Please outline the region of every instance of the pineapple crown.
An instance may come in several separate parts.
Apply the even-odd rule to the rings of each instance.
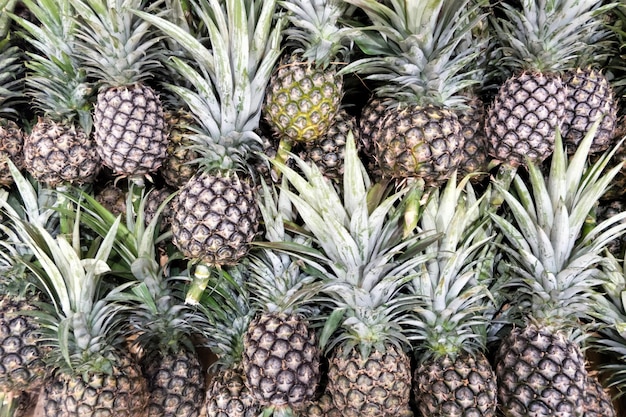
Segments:
[[[495,246],[491,244],[490,225],[484,213],[487,200],[484,196],[477,200],[467,176],[459,185],[454,174],[441,192],[437,189],[432,191],[421,214],[418,225],[419,230],[439,236],[436,240],[425,248],[425,252],[434,254],[414,272],[409,289],[420,298],[414,309],[415,316],[408,326],[412,334],[409,338],[422,343],[418,346],[421,361],[433,356],[455,356],[461,352],[475,353],[484,349],[487,342],[487,333],[489,304],[492,298],[489,289],[492,274],[490,270],[494,260]]]
[[[251,302],[250,294],[245,283],[248,279],[249,274],[248,267],[245,261],[237,265],[218,269],[218,274],[212,276],[207,288],[203,293],[200,302],[197,306],[198,310],[203,317],[203,329],[204,343],[217,357],[217,361],[211,366],[221,368],[231,368],[239,364],[243,356],[244,349],[243,338],[255,316],[256,312]]]
[[[114,273],[126,279],[130,286],[128,290],[118,296],[121,301],[133,306],[128,332],[136,336],[135,343],[148,350],[158,349],[162,352],[176,351],[182,343],[192,350],[190,335],[196,331],[197,317],[190,306],[184,304],[183,283],[187,278],[182,276],[167,276],[165,267],[157,263],[156,244],[167,236],[159,235],[161,215],[167,204],[176,194],[171,195],[160,204],[150,222],[146,224],[145,206],[153,193],[142,190],[139,196],[133,185],[127,193],[125,223],[119,225],[112,251],[119,257]],[[77,190],[74,197],[68,194],[68,198],[83,202],[82,222],[103,238],[117,218],[112,213],[88,194]]]
[[[404,239],[400,220],[406,191],[402,190],[390,195],[387,182],[372,185],[358,156],[352,133],[347,138],[344,160],[343,195],[321,172],[317,166],[308,164],[296,156],[292,155],[303,176],[280,162],[273,161],[289,184],[290,188],[283,187],[280,194],[285,194],[302,219],[304,226],[298,230],[304,236],[310,237],[315,246],[301,245],[290,242],[283,249],[306,262],[324,278],[323,293],[333,312],[328,320],[320,338],[322,346],[328,344],[329,348],[339,343],[350,347],[358,346],[364,354],[372,347],[383,351],[390,342],[400,347],[407,342],[400,325],[415,297],[401,297],[400,290],[407,280],[407,275],[430,255],[420,255],[419,250],[428,243],[417,234],[409,239]]]
[[[250,288],[253,302],[258,306],[259,310],[271,313],[276,312],[311,316],[312,304],[315,300],[311,298],[318,293],[320,286],[316,272],[308,270],[306,263],[283,252],[272,250],[272,244],[287,245],[291,242],[302,246],[310,245],[310,239],[300,236],[293,236],[285,231],[285,223],[295,223],[295,214],[289,201],[284,194],[278,193],[262,181],[262,197],[259,205],[265,228],[265,241],[256,242],[259,248],[250,254],[249,268],[250,278],[247,284]]]
[[[514,293],[514,305],[521,313],[528,312],[533,319],[548,325],[576,328],[578,319],[590,318],[590,301],[594,296],[595,287],[602,285],[603,279],[600,268],[605,258],[602,253],[608,242],[626,232],[626,225],[622,221],[626,216],[626,212],[616,215],[596,225],[588,227],[588,216],[596,203],[609,187],[613,179],[621,169],[623,162],[604,172],[617,147],[606,153],[590,166],[585,169],[589,149],[599,123],[594,124],[569,161],[559,133],[556,137],[556,142],[549,173],[545,179],[538,164],[528,163],[528,184],[519,173],[513,180],[514,192],[504,190],[496,182],[496,187],[502,192],[510,213],[507,217],[489,212],[495,223],[505,237],[507,243],[501,247],[508,257],[504,262],[503,278],[507,277],[503,285]]]
[[[150,3],[145,0],[69,0],[75,11],[73,16],[76,23],[76,52],[88,74],[104,85],[109,86],[124,86],[137,84],[153,76],[153,71],[161,65],[162,49],[158,47],[159,38],[150,28],[150,24],[135,16],[131,11],[141,9],[149,11],[157,9],[160,1]]]
[[[21,51],[17,46],[12,45],[10,37],[0,39],[0,116],[9,116],[13,117],[17,116],[17,112],[14,107],[18,102],[23,100],[24,96],[23,91],[23,80],[21,76],[24,70],[24,68],[20,61]]]
[[[284,0],[277,3],[288,11],[287,18],[290,24],[285,30],[285,36],[287,40],[287,47],[292,49],[293,53],[299,54],[310,63],[314,63],[318,67],[325,68],[335,61],[342,60],[349,51],[350,36],[354,30],[341,25],[342,18],[346,17],[347,5],[343,0]]]
[[[499,59],[499,66],[513,70],[537,71],[547,73],[563,71],[584,64],[600,55],[599,51],[607,46],[601,40],[608,33],[602,29],[603,23],[600,17],[603,12],[614,6],[614,4],[603,4],[596,0],[521,0],[519,8],[505,2],[501,2],[502,17],[494,17],[491,21],[500,44]]]
[[[35,106],[48,117],[55,121],[72,123],[79,122],[81,127],[87,132],[91,131],[92,122],[91,117],[90,86],[87,81],[87,74],[76,57],[74,52],[76,27],[75,21],[69,18],[73,13],[69,0],[46,1],[42,0],[24,0],[24,3],[38,20],[40,24],[34,24],[23,18],[11,15],[24,29],[27,39],[39,53],[26,52],[30,59],[25,65],[30,71],[26,80],[27,92],[34,100]]]
[[[79,215],[72,226],[55,237],[46,228],[11,216],[10,225],[20,244],[26,246],[33,255],[18,259],[33,273],[41,291],[49,297],[50,303],[41,303],[41,310],[32,313],[42,323],[43,343],[51,348],[48,358],[53,365],[62,369],[85,374],[90,371],[111,372],[114,351],[120,342],[118,332],[126,321],[124,305],[116,301],[118,295],[124,291],[124,286],[106,289],[101,277],[111,270],[107,264],[119,223],[119,219],[114,223],[104,239],[92,241],[83,253],[85,245],[79,229]]]
[[[392,8],[375,0],[345,0],[351,4],[361,7],[373,24],[362,28],[354,41],[368,57],[353,61],[342,72],[356,72],[379,84],[374,91],[377,96],[403,102],[450,107],[461,106],[466,102],[461,92],[478,83],[477,78],[473,75],[478,69],[475,62],[482,62],[479,58],[485,51],[489,41],[488,36],[473,36],[484,15],[480,10],[486,1],[465,0],[461,2],[448,0],[431,0],[424,2],[392,2]]]
[[[284,22],[283,18],[274,19],[276,11],[276,1],[242,0],[200,0],[192,3],[194,10],[207,29],[211,47],[207,48],[195,36],[162,18],[140,11],[134,12],[139,16],[178,42],[189,53],[187,58],[171,57],[166,64],[190,82],[190,87],[170,84],[165,86],[181,98],[188,106],[196,121],[195,133],[189,137],[196,143],[195,149],[202,155],[203,164],[209,168],[228,169],[241,169],[251,152],[260,147],[261,140],[254,130],[258,128],[265,90],[274,66],[279,56]]]

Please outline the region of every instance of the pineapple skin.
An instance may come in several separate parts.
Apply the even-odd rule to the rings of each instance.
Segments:
[[[415,370],[414,379],[414,394],[418,408],[423,415],[496,416],[497,388],[495,372],[488,360],[481,352],[473,356],[463,351],[454,359],[448,355],[424,362]]]
[[[487,139],[484,128],[485,120],[485,112],[484,103],[477,97],[471,97],[468,101],[469,109],[457,112],[459,121],[461,128],[460,132],[463,139],[462,157],[459,166],[459,179],[471,174],[478,174],[472,178],[474,182],[479,182],[487,175],[489,159],[488,152]]]
[[[257,417],[260,413],[262,409],[260,405],[248,389],[244,381],[245,379],[242,369],[239,367],[231,369],[226,369],[219,372],[215,375],[210,383],[206,398],[206,413],[207,417]]]
[[[197,171],[197,165],[191,162],[195,160],[199,157],[197,152],[188,147],[193,143],[184,135],[192,133],[187,127],[193,123],[193,118],[190,113],[182,110],[177,111],[167,111],[164,116],[169,130],[169,142],[166,150],[167,156],[160,171],[166,183],[173,188],[177,189],[186,184]]]
[[[617,120],[617,106],[611,85],[606,77],[599,70],[591,68],[579,69],[564,72],[563,80],[567,93],[563,125],[562,129],[564,141],[568,148],[568,153],[574,153],[581,140],[597,120],[602,119],[592,143],[589,153],[598,153],[604,151],[613,143]]]
[[[462,159],[463,139],[460,133],[461,126],[457,114],[450,110],[434,106],[409,105],[388,109],[381,123],[378,137],[374,137],[378,167],[384,177],[397,178],[417,177],[423,179],[426,186],[433,186],[437,187],[444,183],[458,167]]]
[[[526,158],[541,162],[551,155],[554,149],[554,142],[557,128],[561,125],[564,115],[566,94],[565,87],[560,77],[534,72],[525,72],[509,78],[501,85],[494,100],[488,110],[485,128],[488,140],[489,154],[497,160],[513,166],[526,165]]]
[[[259,315],[250,325],[244,337],[244,353],[242,362],[248,388],[260,404],[265,406],[288,407],[295,409],[303,408],[315,395],[320,379],[320,355],[316,335],[302,316],[283,313],[269,313]]]
[[[181,345],[175,352],[156,352],[146,355],[141,362],[143,373],[147,379],[149,398],[147,417],[199,417],[205,398],[205,387],[204,372],[196,352]]]
[[[564,334],[540,327],[536,324],[530,323],[523,327],[515,327],[508,336],[503,338],[496,354],[496,373],[498,384],[498,396],[499,406],[506,417],[513,417],[549,415],[559,417],[582,416],[584,412],[584,395],[588,376],[582,351],[578,345],[568,340]]]
[[[343,161],[346,142],[348,134],[352,131],[358,144],[358,130],[356,127],[356,118],[348,114],[344,109],[340,109],[323,138],[306,143],[302,158],[307,161],[311,161],[318,166],[325,177],[334,180],[339,180],[343,177],[344,167]]]
[[[585,412],[584,417],[616,417],[617,415],[614,405],[610,396],[602,385],[596,374],[589,373],[586,383],[586,388],[584,396]]]
[[[157,170],[163,163],[166,157],[168,138],[163,108],[160,100],[157,94],[151,87],[138,83],[132,86],[112,87],[102,91],[98,94],[94,114],[95,139],[97,146],[98,153],[104,165],[112,169],[115,174],[132,177],[141,177]]]
[[[172,219],[173,242],[188,259],[198,259],[209,265],[234,265],[248,252],[250,244],[257,233],[260,215],[253,188],[245,181],[233,174],[226,176],[219,174],[213,175],[201,170],[181,190],[173,204],[174,212]]]
[[[99,416],[134,417],[145,417],[148,398],[147,384],[137,363],[132,360],[128,354],[118,353],[110,374],[99,372],[90,371],[83,374],[65,372],[58,369],[44,385],[43,396],[44,417],[92,417]]]
[[[24,160],[25,168],[38,180],[47,184],[52,187],[66,183],[85,184],[93,182],[100,168],[100,160],[94,143],[86,132],[82,128],[74,126],[66,126],[48,119],[40,119],[26,138],[24,144]]]
[[[24,139],[24,134],[22,129],[13,121],[8,119],[0,118],[0,186],[9,187],[13,184],[13,178],[7,164],[2,160],[7,157],[15,164],[18,169],[23,169],[24,165],[24,157],[23,153]]]
[[[301,55],[295,54],[283,58],[272,75],[267,88],[263,111],[264,118],[278,138],[296,142],[306,142],[319,139],[327,133],[338,110],[343,96],[343,77],[337,74],[336,69],[331,66],[326,69],[319,69],[302,59]]]
[[[35,317],[18,313],[22,311],[34,311],[38,309],[31,300],[23,299],[5,293],[0,299],[0,386],[3,391],[35,391],[40,388],[48,372],[45,360],[46,349],[41,347],[40,325]]]
[[[327,391],[332,398],[335,406],[344,417],[396,417],[399,413],[408,408],[411,388],[411,373],[410,360],[407,354],[393,345],[387,345],[385,351],[373,350],[367,358],[363,358],[357,349],[352,349],[345,355],[342,347],[337,347],[329,359],[328,382]]]

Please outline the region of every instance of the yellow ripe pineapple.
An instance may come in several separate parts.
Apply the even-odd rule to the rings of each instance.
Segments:
[[[159,66],[163,51],[159,46],[158,39],[148,24],[133,14],[133,10],[150,9],[150,3],[143,0],[71,0],[78,32],[76,47],[81,64],[95,81],[99,89],[93,113],[94,135],[98,152],[103,164],[111,169],[115,175],[127,177],[141,184],[144,177],[160,168],[165,158],[168,139],[163,107],[158,92],[148,84],[155,68]]]
[[[425,260],[424,256],[414,255],[421,242],[417,235],[403,241],[401,218],[403,200],[406,190],[393,193],[386,183],[371,184],[357,155],[353,136],[349,134],[346,146],[344,175],[341,190],[323,176],[318,168],[294,156],[302,175],[278,162],[274,162],[288,183],[282,189],[302,220],[304,228],[313,239],[313,245],[296,245],[292,242],[283,249],[303,259],[318,271],[323,283],[322,292],[325,307],[322,312],[326,325],[322,331],[320,344],[327,349],[329,363],[327,392],[340,415],[348,417],[365,416],[379,417],[396,416],[408,407],[411,387],[411,373],[407,339],[400,324],[408,317],[407,310],[417,299],[401,293],[407,274]]]
[[[478,60],[485,47],[485,43],[475,39],[468,41],[467,36],[481,20],[484,1],[471,1],[431,0],[424,2],[378,2],[374,0],[347,0],[347,2],[362,9],[372,23],[371,27],[366,26],[355,42],[367,56],[351,63],[343,70],[365,75],[367,79],[376,83],[372,101],[363,111],[369,133],[366,139],[382,176],[389,178],[422,178],[427,187],[439,186],[458,168],[462,158],[463,138],[457,114],[471,104],[462,92],[478,82],[472,76],[471,64]]]
[[[343,77],[337,73],[337,68],[345,59],[348,51],[347,42],[347,29],[341,26],[346,9],[344,2],[336,0],[280,0],[279,5],[286,9],[290,26],[285,30],[286,40],[286,53],[275,70],[269,83],[263,107],[263,116],[279,141],[278,157],[284,161],[287,153],[294,143],[303,143],[319,140],[326,135],[339,109],[343,94]]]
[[[25,19],[14,16],[27,34],[27,38],[37,52],[28,53],[30,60],[25,64],[29,70],[27,79],[27,95],[32,98],[34,106],[38,111],[38,120],[25,139],[24,148],[25,167],[34,178],[52,187],[73,183],[80,184],[90,183],[95,179],[100,167],[100,159],[91,136],[92,127],[90,93],[91,86],[87,79],[87,75],[76,57],[74,48],[77,33],[76,25],[72,19],[68,19],[74,12],[68,0],[60,0],[51,2],[27,0],[23,2],[40,23],[36,25]]]
[[[606,265],[606,246],[612,240],[622,235],[626,229],[623,220],[626,213],[614,216],[611,220],[587,227],[588,216],[621,167],[621,163],[607,171],[612,153],[606,153],[593,164],[586,167],[587,155],[599,122],[597,121],[569,160],[558,133],[549,171],[545,178],[538,162],[527,161],[528,177],[518,174],[513,178],[512,190],[505,190],[501,184],[495,183],[504,198],[508,214],[489,213],[504,238],[502,248],[505,255],[498,269],[504,272],[502,284],[509,302],[509,320],[514,323],[509,332],[501,337],[496,356],[499,406],[507,417],[520,417],[535,413],[550,415],[584,415],[586,404],[585,393],[592,388],[580,342],[587,336],[586,332],[593,329],[586,326],[595,310],[592,301],[598,297],[597,288],[607,280],[600,269]]]
[[[255,131],[258,127],[263,96],[273,67],[278,58],[282,31],[282,21],[274,19],[276,9],[274,1],[243,0],[202,0],[193,4],[195,11],[206,25],[211,46],[210,50],[193,36],[162,18],[141,12],[135,12],[178,42],[189,54],[185,59],[172,57],[168,62],[173,69],[190,80],[190,86],[166,85],[170,90],[188,104],[195,121],[193,132],[189,137],[194,143],[192,149],[198,152],[200,168],[182,188],[173,203],[172,229],[173,241],[185,257],[197,264],[195,272],[196,279],[189,291],[188,302],[196,303],[212,270],[238,263],[248,252],[250,243],[256,235],[259,223],[255,191],[246,175],[250,170],[247,162],[254,150],[260,149],[260,139]]]

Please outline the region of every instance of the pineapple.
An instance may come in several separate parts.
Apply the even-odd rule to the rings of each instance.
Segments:
[[[10,159],[19,169],[23,168],[23,151],[24,135],[23,131],[14,119],[18,115],[15,106],[23,97],[23,82],[21,78],[24,68],[20,61],[21,53],[18,47],[12,44],[12,34],[2,28],[9,25],[8,13],[4,16],[0,16],[0,60],[0,186],[9,187],[13,183],[13,179],[5,159]],[[6,7],[4,0],[0,0],[0,8]]]
[[[409,326],[415,331],[411,338],[417,342],[416,349],[417,366],[414,376],[414,396],[418,408],[423,415],[459,415],[496,416],[496,379],[495,372],[486,356],[487,332],[491,295],[488,289],[492,273],[489,269],[493,263],[495,247],[489,244],[493,237],[488,235],[484,198],[477,200],[470,185],[462,183],[458,185],[454,174],[441,192],[433,191],[424,207],[418,226],[419,230],[436,235],[438,239],[424,250],[435,255],[420,266],[412,280],[412,291],[420,301],[414,309],[415,318]]]
[[[66,17],[74,14],[69,0],[60,0],[51,2],[25,0],[24,3],[41,24],[36,25],[25,19],[14,16],[27,34],[27,38],[37,52],[27,53],[30,59],[26,64],[29,71],[26,81],[27,93],[40,113],[37,121],[24,141],[24,158],[25,168],[39,181],[53,187],[74,183],[83,184],[93,182],[100,166],[100,159],[91,136],[92,125],[89,96],[91,88],[87,80],[87,75],[76,58],[74,48],[77,33],[75,23]]]
[[[196,264],[194,281],[188,292],[187,302],[196,303],[212,271],[226,265],[235,265],[248,253],[250,244],[257,232],[259,215],[254,189],[244,175],[249,169],[247,161],[253,151],[260,148],[260,139],[255,132],[259,125],[260,111],[264,92],[274,64],[278,58],[283,23],[274,20],[275,2],[251,0],[202,0],[193,7],[207,27],[212,49],[208,49],[195,37],[162,18],[145,13],[135,13],[156,26],[178,42],[188,51],[190,62],[173,56],[168,62],[178,72],[192,81],[194,90],[183,86],[167,85],[170,89],[188,104],[195,120],[194,134],[190,136],[200,157],[198,162],[203,166],[181,189],[173,204],[172,228],[173,240],[184,256]]]
[[[599,83],[599,74],[594,74],[592,79],[574,72],[564,81],[560,73],[574,67],[578,58],[588,54],[590,59],[595,53],[587,41],[601,22],[595,18],[600,2],[593,0],[560,0],[547,2],[543,0],[522,0],[518,6],[501,2],[499,12],[492,20],[499,45],[498,65],[506,76],[489,108],[485,127],[489,143],[489,153],[496,160],[511,167],[505,169],[511,171],[528,160],[542,162],[553,153],[556,130],[561,128],[566,135],[576,136],[578,141],[589,128],[583,120],[592,121],[598,118],[603,110],[591,110],[591,114],[583,114],[589,106],[604,105],[598,95],[603,88]],[[574,102],[585,97],[593,97],[592,101],[576,110]],[[580,88],[588,89],[591,81],[597,86],[586,92]],[[512,178],[514,171],[504,178]],[[585,126],[585,131],[575,131]],[[567,107],[569,116],[565,117]],[[604,92],[609,93],[605,85]],[[574,117],[583,117],[577,121]]]
[[[135,212],[132,200],[134,192],[128,192],[126,225],[120,225],[114,249],[122,260],[117,272],[131,277],[132,288],[128,291],[130,299],[136,303],[129,318],[130,326],[127,339],[132,340],[134,350],[139,352],[138,361],[146,378],[149,395],[147,417],[198,417],[201,412],[205,394],[204,372],[192,340],[197,331],[194,326],[196,315],[183,301],[181,277],[166,275],[167,265],[159,265],[157,257],[157,243],[161,237],[159,233],[160,218],[173,194],[163,200],[150,221],[146,219],[146,207],[154,198],[155,190],[150,190],[141,198]],[[106,233],[115,221],[116,217],[92,197],[82,193],[85,209],[82,218],[85,223],[96,226],[93,231],[101,234]]]
[[[314,310],[311,305],[311,298],[316,296],[319,286],[315,276],[307,274],[301,267],[302,263],[285,253],[277,253],[271,249],[272,242],[293,242],[307,244],[301,239],[294,238],[286,233],[283,222],[292,222],[296,219],[282,195],[277,196],[263,183],[263,201],[261,207],[266,233],[266,246],[252,252],[249,264],[250,276],[248,282],[252,299],[258,312],[244,336],[243,368],[246,378],[246,384],[259,403],[276,415],[293,415],[294,411],[301,409],[315,396],[320,378],[320,352],[316,333],[306,317],[311,317]]]
[[[462,158],[463,140],[458,113],[470,104],[462,92],[477,82],[471,75],[470,64],[478,59],[485,46],[483,41],[467,41],[467,35],[481,21],[483,1],[469,1],[431,0],[427,2],[391,2],[391,6],[374,0],[345,0],[364,11],[374,25],[363,30],[355,40],[363,52],[369,56],[352,62],[343,71],[364,74],[366,79],[379,83],[374,89],[374,97],[363,110],[361,118],[370,132],[367,139],[382,177],[403,179],[420,177],[427,187],[438,187],[458,168]]]
[[[48,301],[44,294],[35,287],[35,278],[20,260],[20,256],[26,259],[33,254],[21,242],[18,235],[4,225],[0,227],[3,234],[2,250],[0,254],[2,276],[0,304],[0,391],[11,392],[16,395],[21,392],[25,395],[35,395],[43,385],[49,371],[45,358],[48,350],[41,342],[43,336],[42,325],[37,315],[42,312],[42,305]],[[10,193],[2,191],[0,195],[2,212],[5,219],[3,223],[10,224],[9,219],[17,219],[52,231],[58,227],[58,220],[54,214],[54,207],[57,203],[48,189],[36,182],[31,183],[10,160],[6,163],[14,185],[14,192]]]
[[[191,147],[193,143],[188,137],[191,133],[190,128],[193,124],[193,116],[187,111],[178,109],[178,111],[169,111],[164,114],[170,131],[170,140],[167,149],[167,157],[161,171],[164,181],[171,187],[177,189],[186,184],[196,172],[198,169],[194,161],[200,156]]]
[[[213,277],[210,286],[211,290],[204,293],[198,305],[199,310],[205,319],[203,344],[218,357],[209,369],[210,377],[206,399],[206,417],[258,417],[262,410],[261,404],[257,402],[251,391],[247,388],[242,363],[244,348],[244,337],[256,313],[252,305],[249,292],[245,285],[248,278],[248,269],[244,262],[237,265],[221,269],[218,276]]]
[[[604,251],[609,241],[623,234],[626,227],[621,221],[626,214],[616,215],[612,219],[583,230],[590,212],[619,170],[621,164],[604,173],[612,153],[606,154],[585,170],[587,154],[599,123],[596,122],[569,161],[558,133],[548,176],[544,178],[537,161],[528,163],[528,184],[518,173],[513,180],[514,193],[499,187],[510,213],[506,218],[493,213],[489,213],[506,239],[502,248],[506,256],[499,267],[503,272],[504,285],[511,290],[509,297],[509,318],[514,324],[508,335],[503,336],[496,355],[496,372],[498,379],[498,395],[500,406],[506,416],[548,415],[563,416],[583,415],[585,406],[584,395],[589,388],[589,377],[580,343],[588,330],[583,323],[590,321],[595,288],[604,282],[599,268],[605,263]]]
[[[358,144],[358,132],[355,117],[348,114],[345,109],[340,109],[337,113],[326,134],[320,139],[305,143],[303,152],[300,154],[303,160],[315,162],[326,177],[335,180],[340,180],[343,175],[343,163],[345,147],[348,133],[351,132],[355,135]]]
[[[277,157],[284,162],[294,143],[308,143],[321,140],[328,132],[339,109],[343,95],[343,77],[338,74],[338,65],[347,58],[349,29],[341,26],[341,20],[346,12],[347,6],[341,0],[282,0],[278,3],[286,10],[290,25],[286,30],[286,53],[270,79],[263,107],[263,116],[280,142]]]
[[[81,64],[100,87],[93,112],[94,135],[98,153],[104,165],[112,170],[115,175],[127,177],[138,184],[143,184],[143,178],[161,167],[166,157],[168,138],[163,107],[158,93],[147,83],[156,67],[160,66],[160,58],[163,52],[157,45],[159,39],[150,29],[150,25],[133,14],[132,10],[149,9],[150,2],[142,0],[70,0],[75,12],[78,35],[76,47]]]
[[[22,260],[35,277],[40,289],[51,299],[36,315],[42,326],[42,344],[51,350],[45,358],[52,370],[42,392],[43,416],[84,417],[101,415],[132,416],[144,416],[147,397],[146,383],[138,366],[121,346],[120,335],[121,327],[128,319],[124,313],[125,305],[118,301],[124,287],[114,287],[107,291],[102,276],[111,270],[107,264],[119,224],[119,219],[115,221],[104,239],[93,241],[92,245],[80,239],[80,229],[77,221],[55,238],[45,227],[12,217],[10,226],[22,245],[32,251],[35,261]],[[82,256],[82,250],[87,250],[93,257]]]
[[[401,209],[393,206],[403,203],[402,196],[407,194],[407,188],[391,194],[387,183],[372,184],[366,174],[357,154],[353,135],[349,134],[345,152],[345,164],[342,193],[317,168],[293,156],[303,174],[299,174],[278,161],[273,162],[288,182],[282,189],[294,206],[304,225],[302,232],[312,236],[314,247],[290,242],[283,249],[301,258],[319,271],[324,283],[321,290],[327,306],[322,313],[327,315],[320,339],[321,346],[326,348],[329,356],[327,393],[331,396],[334,405],[342,416],[393,416],[408,407],[411,387],[411,372],[407,340],[400,323],[408,317],[408,310],[416,298],[400,294],[407,275],[423,261],[425,256],[414,256],[421,243],[418,235],[406,240],[402,239]]]

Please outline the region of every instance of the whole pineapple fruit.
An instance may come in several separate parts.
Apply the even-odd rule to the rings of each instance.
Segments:
[[[65,17],[73,15],[74,11],[69,0],[56,0],[52,2],[27,0],[23,2],[40,23],[36,25],[25,19],[16,16],[14,17],[26,32],[28,41],[32,44],[36,52],[27,53],[30,59],[26,64],[29,71],[26,79],[27,93],[39,113],[37,121],[24,141],[24,161],[26,169],[38,180],[52,187],[73,183],[80,184],[90,183],[95,179],[100,167],[100,159],[91,136],[92,127],[90,94],[91,86],[88,82],[86,73],[76,55],[75,47],[78,34],[76,22]]]
[[[489,142],[489,153],[496,160],[512,167],[526,164],[527,160],[541,162],[550,156],[553,151],[556,132],[560,128],[565,136],[571,134],[578,142],[590,127],[585,121],[597,118],[604,110],[591,110],[590,106],[606,107],[598,96],[583,90],[591,87],[583,79],[587,76],[575,71],[570,73],[566,83],[560,73],[575,67],[578,58],[587,55],[591,58],[595,53],[588,40],[602,23],[596,16],[601,3],[593,0],[562,0],[547,2],[543,0],[523,0],[517,4],[503,2],[499,4],[499,11],[492,20],[499,48],[495,57],[499,60],[497,65],[503,70],[505,78],[488,110],[486,131]],[[599,76],[596,72],[593,91],[608,93],[608,89],[599,85]],[[593,99],[576,110],[577,102],[585,97]],[[592,112],[585,115],[586,109]],[[579,127],[585,129],[576,132]]]
[[[477,82],[470,75],[469,64],[477,60],[484,47],[483,41],[466,42],[466,37],[479,22],[482,16],[480,9],[485,1],[464,1],[432,0],[425,2],[378,2],[374,0],[347,0],[347,2],[360,8],[369,18],[373,25],[364,28],[356,39],[357,44],[367,56],[351,63],[343,70],[365,75],[367,79],[377,83],[374,89],[374,99],[362,110],[361,125],[366,125],[365,140],[374,155],[380,175],[389,178],[422,178],[427,187],[438,187],[458,168],[462,158],[463,140],[458,114],[469,102],[461,92]]]
[[[506,191],[499,186],[510,214],[505,217],[491,213],[492,218],[505,237],[503,248],[506,255],[502,265],[504,283],[512,292],[509,296],[511,320],[518,318],[508,335],[502,337],[496,356],[496,368],[500,406],[506,416],[515,417],[538,413],[557,416],[583,416],[585,405],[584,396],[590,382],[585,365],[585,359],[579,343],[586,330],[582,324],[590,318],[596,289],[604,280],[599,268],[605,261],[604,250],[609,240],[623,234],[626,227],[617,221],[600,223],[582,233],[588,215],[622,166],[616,166],[603,174],[612,154],[606,154],[585,170],[588,151],[599,123],[596,122],[569,161],[558,133],[549,173],[545,179],[537,162],[528,164],[529,175],[528,180],[517,174],[513,180],[513,191]]]
[[[192,340],[196,331],[196,314],[184,301],[183,277],[167,275],[168,265],[161,265],[157,256],[157,246],[162,237],[160,230],[161,216],[173,194],[162,201],[148,222],[146,209],[150,201],[154,201],[155,189],[144,193],[135,207],[132,200],[136,194],[132,190],[128,194],[126,205],[131,208],[117,234],[115,249],[122,261],[118,265],[120,277],[131,275],[127,281],[131,286],[127,293],[134,305],[128,319],[130,325],[125,338],[132,340],[133,350],[139,352],[137,360],[147,381],[148,394],[147,417],[198,417],[201,413],[205,395],[205,383],[204,372]],[[83,193],[81,197],[85,207],[97,214],[90,218],[88,224],[94,224],[94,232],[102,234],[111,228],[116,218],[92,197]]]
[[[274,162],[288,183],[281,190],[289,199],[313,240],[313,245],[287,245],[283,249],[307,262],[318,271],[323,283],[322,292],[325,307],[321,312],[326,324],[320,344],[328,349],[328,384],[326,390],[341,416],[393,416],[408,407],[411,387],[411,371],[406,337],[399,322],[407,318],[406,308],[416,299],[402,295],[401,287],[405,281],[404,276],[425,259],[414,255],[411,245],[420,239],[416,236],[402,241],[401,209],[394,206],[404,203],[401,198],[407,191],[390,192],[388,183],[372,184],[366,174],[357,153],[353,136],[349,134],[346,146],[343,187],[337,187],[325,178],[317,167],[294,157],[303,175],[278,162]],[[407,257],[398,259],[402,252]]]
[[[80,231],[72,222],[56,238],[42,226],[13,218],[10,225],[22,245],[31,250],[37,261],[27,265],[36,278],[39,285],[51,301],[47,308],[37,316],[42,325],[42,343],[51,350],[46,358],[52,370],[41,394],[44,416],[81,417],[112,415],[127,417],[144,416],[147,399],[146,382],[137,364],[121,346],[122,325],[129,319],[122,313],[126,310],[119,297],[122,290],[118,287],[107,291],[101,276],[111,270],[107,264],[119,225],[119,219],[115,221],[103,240],[94,241],[91,249],[88,242],[69,241],[65,236],[72,236],[71,230]],[[93,257],[82,256],[82,250],[87,250]],[[81,234],[74,233],[74,240]]]
[[[143,0],[71,0],[79,34],[77,48],[81,64],[100,87],[93,112],[94,134],[98,152],[103,164],[111,169],[115,175],[127,177],[141,185],[145,176],[160,168],[166,156],[168,138],[163,108],[158,93],[147,83],[156,67],[160,65],[160,60],[163,50],[158,44],[159,39],[147,23],[132,13],[136,10],[150,10],[150,2]]]
[[[280,41],[282,36],[282,22],[274,20],[275,1],[235,0],[223,2],[212,0],[199,3],[195,9],[204,21],[213,23],[208,26],[212,49],[165,19],[145,13],[138,14],[159,28],[183,46],[188,52],[188,61],[173,56],[169,62],[173,69],[184,75],[194,74],[192,88],[174,85],[167,86],[190,106],[196,124],[190,137],[194,142],[194,148],[200,155],[199,163],[202,167],[181,189],[173,204],[172,229],[173,241],[185,257],[196,263],[195,280],[188,293],[188,302],[196,303],[212,271],[239,262],[247,253],[258,228],[259,216],[254,189],[244,175],[249,171],[247,162],[253,151],[260,148],[260,139],[255,131],[258,127],[263,96],[274,64],[278,58]]]
[[[308,317],[313,317],[312,297],[316,296],[320,286],[315,277],[304,272],[298,260],[285,253],[277,253],[269,247],[253,251],[250,256],[248,284],[257,313],[244,336],[243,368],[246,378],[246,384],[259,403],[265,407],[283,415],[302,409],[316,394],[321,375],[320,364],[321,355],[316,332],[309,323]],[[266,231],[265,239],[270,246],[275,242],[282,244],[289,242],[305,244],[303,240],[290,235],[286,231],[283,223],[295,220],[295,214],[284,201],[286,197],[277,194],[264,184],[263,200],[260,206]]]
[[[441,191],[433,191],[425,205],[417,229],[437,236],[436,240],[424,249],[424,254],[432,255],[415,273],[411,282],[411,289],[419,301],[414,308],[414,318],[407,326],[414,332],[409,337],[414,340],[417,364],[414,375],[414,396],[416,404],[422,415],[457,415],[496,416],[496,374],[487,357],[487,328],[491,318],[489,313],[493,308],[489,301],[493,298],[489,290],[496,247],[489,244],[493,239],[485,208],[486,198],[477,199],[467,177],[459,185],[453,175]]]
[[[279,5],[286,9],[289,25],[285,31],[286,41],[286,52],[272,75],[268,85],[263,107],[264,118],[280,142],[277,156],[282,162],[287,159],[287,153],[295,143],[305,143],[321,140],[328,132],[339,109],[343,95],[343,77],[338,74],[337,64],[345,60],[348,50],[347,28],[343,27],[341,21],[347,8],[343,1],[333,0],[280,0]]]

